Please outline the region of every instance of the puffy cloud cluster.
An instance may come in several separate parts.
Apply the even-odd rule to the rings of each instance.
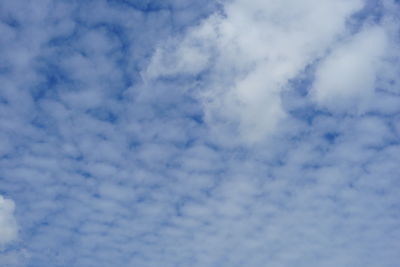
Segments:
[[[188,30],[183,36],[172,40],[157,50],[145,75],[147,79],[181,75],[202,76],[201,95],[207,122],[218,131],[223,130],[221,140],[233,132],[243,140],[252,143],[263,140],[267,135],[275,132],[280,121],[286,117],[288,112],[282,102],[282,93],[293,90],[291,82],[299,77],[309,68],[313,69],[309,83],[306,87],[312,99],[320,108],[335,112],[363,113],[369,110],[374,99],[374,92],[380,79],[388,81],[385,70],[396,68],[397,64],[391,63],[398,39],[393,30],[399,23],[389,14],[384,13],[378,22],[368,18],[363,21],[357,20],[357,15],[370,12],[370,6],[365,2],[357,0],[347,1],[300,1],[230,1],[225,3],[223,10],[217,13]],[[387,1],[384,8],[388,6],[391,2]]]

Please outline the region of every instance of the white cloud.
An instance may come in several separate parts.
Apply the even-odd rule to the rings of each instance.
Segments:
[[[210,75],[204,78],[206,81],[201,93],[207,122],[222,135],[221,140],[225,139],[233,130],[243,141],[251,143],[262,140],[268,134],[274,132],[279,122],[286,114],[281,104],[280,93],[287,87],[289,80],[294,78],[307,66],[323,55],[327,50],[336,44],[338,38],[346,34],[346,22],[350,15],[362,8],[363,4],[360,0],[344,1],[317,1],[311,0],[299,2],[290,0],[282,1],[239,1],[226,2],[223,14],[215,14],[188,31],[179,45],[175,41],[157,51],[147,71],[147,77],[154,78],[165,75],[196,74],[208,68]],[[171,45],[176,47],[171,49]]]
[[[383,57],[388,48],[388,40],[385,30],[381,27],[375,26],[366,28],[338,46],[328,55],[317,69],[315,81],[312,92],[315,101],[322,106],[335,111],[350,111],[348,110],[364,111],[372,99],[376,85],[377,76],[383,63]]]
[[[0,152],[0,189],[18,203],[19,242],[11,242],[0,256],[0,266],[74,266],[83,267],[133,266],[154,267],[188,266],[201,267],[270,266],[327,267],[348,266],[357,267],[398,267],[399,218],[399,107],[398,86],[390,81],[396,77],[396,70],[385,63],[376,80],[382,89],[350,92],[340,109],[328,104],[328,98],[340,104],[333,90],[324,101],[317,98],[317,88],[312,84],[314,73],[319,84],[322,71],[335,54],[346,55],[357,43],[369,62],[380,55],[379,32],[383,32],[389,46],[384,53],[384,62],[396,61],[395,34],[399,22],[385,14],[381,22],[359,18],[371,15],[361,7],[364,2],[353,0],[258,1],[247,0],[221,2],[225,8],[202,20],[204,2],[135,0],[117,1],[33,2],[41,12],[23,8],[26,0],[8,2],[16,7],[8,11],[6,1],[0,2],[1,8],[18,18],[19,27],[4,23],[0,53],[10,64],[0,63]],[[353,100],[355,108],[364,107],[372,95],[375,101],[368,108],[374,112],[343,114]],[[346,19],[359,9],[364,10],[347,24]],[[361,65],[353,68],[367,74],[370,67]],[[348,77],[353,84],[363,84],[354,78],[362,74]],[[11,56],[20,52],[24,55],[22,60]],[[140,73],[147,83],[141,83]],[[389,73],[382,80],[382,72]]]
[[[17,239],[17,226],[16,221],[14,217],[14,213],[15,205],[13,201],[9,199],[7,199],[0,195],[0,250],[4,248],[7,244]]]

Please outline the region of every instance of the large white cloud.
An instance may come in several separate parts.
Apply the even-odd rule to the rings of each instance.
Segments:
[[[313,86],[313,98],[321,105],[335,111],[347,111],[355,108],[359,113],[370,104],[376,85],[377,76],[382,67],[385,52],[388,48],[388,40],[385,30],[381,27],[368,27],[356,34],[349,40],[344,41],[327,56],[318,68],[316,74],[316,80]]]
[[[343,1],[320,1],[310,0],[301,2],[288,0],[282,1],[245,1],[240,0],[227,2],[224,6],[224,10],[204,21],[199,25],[189,30],[179,43],[175,40],[157,50],[148,69],[146,78],[160,77],[171,75],[196,75],[207,69],[211,74],[206,77],[207,81],[202,96],[207,122],[215,129],[222,130],[224,137],[237,126],[239,136],[245,141],[250,143],[263,139],[265,135],[274,131],[278,122],[286,115],[281,103],[280,93],[287,87],[289,81],[297,76],[305,67],[321,57],[341,39],[348,34],[346,24],[348,17],[363,7],[363,2],[359,0]]]

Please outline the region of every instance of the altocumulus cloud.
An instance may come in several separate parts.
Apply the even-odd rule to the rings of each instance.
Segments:
[[[304,0],[260,1],[256,0],[206,1],[156,0],[28,1],[16,0],[0,2],[0,265],[10,267],[41,267],[52,266],[103,267],[114,266],[173,267],[178,266],[319,267],[397,267],[400,259],[400,91],[399,2],[394,0]]]

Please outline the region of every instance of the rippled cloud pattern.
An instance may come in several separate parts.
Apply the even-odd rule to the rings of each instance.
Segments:
[[[14,0],[0,2],[0,266],[9,267],[244,267],[398,267],[400,259],[400,2],[396,0],[197,0],[193,1],[175,0]]]

